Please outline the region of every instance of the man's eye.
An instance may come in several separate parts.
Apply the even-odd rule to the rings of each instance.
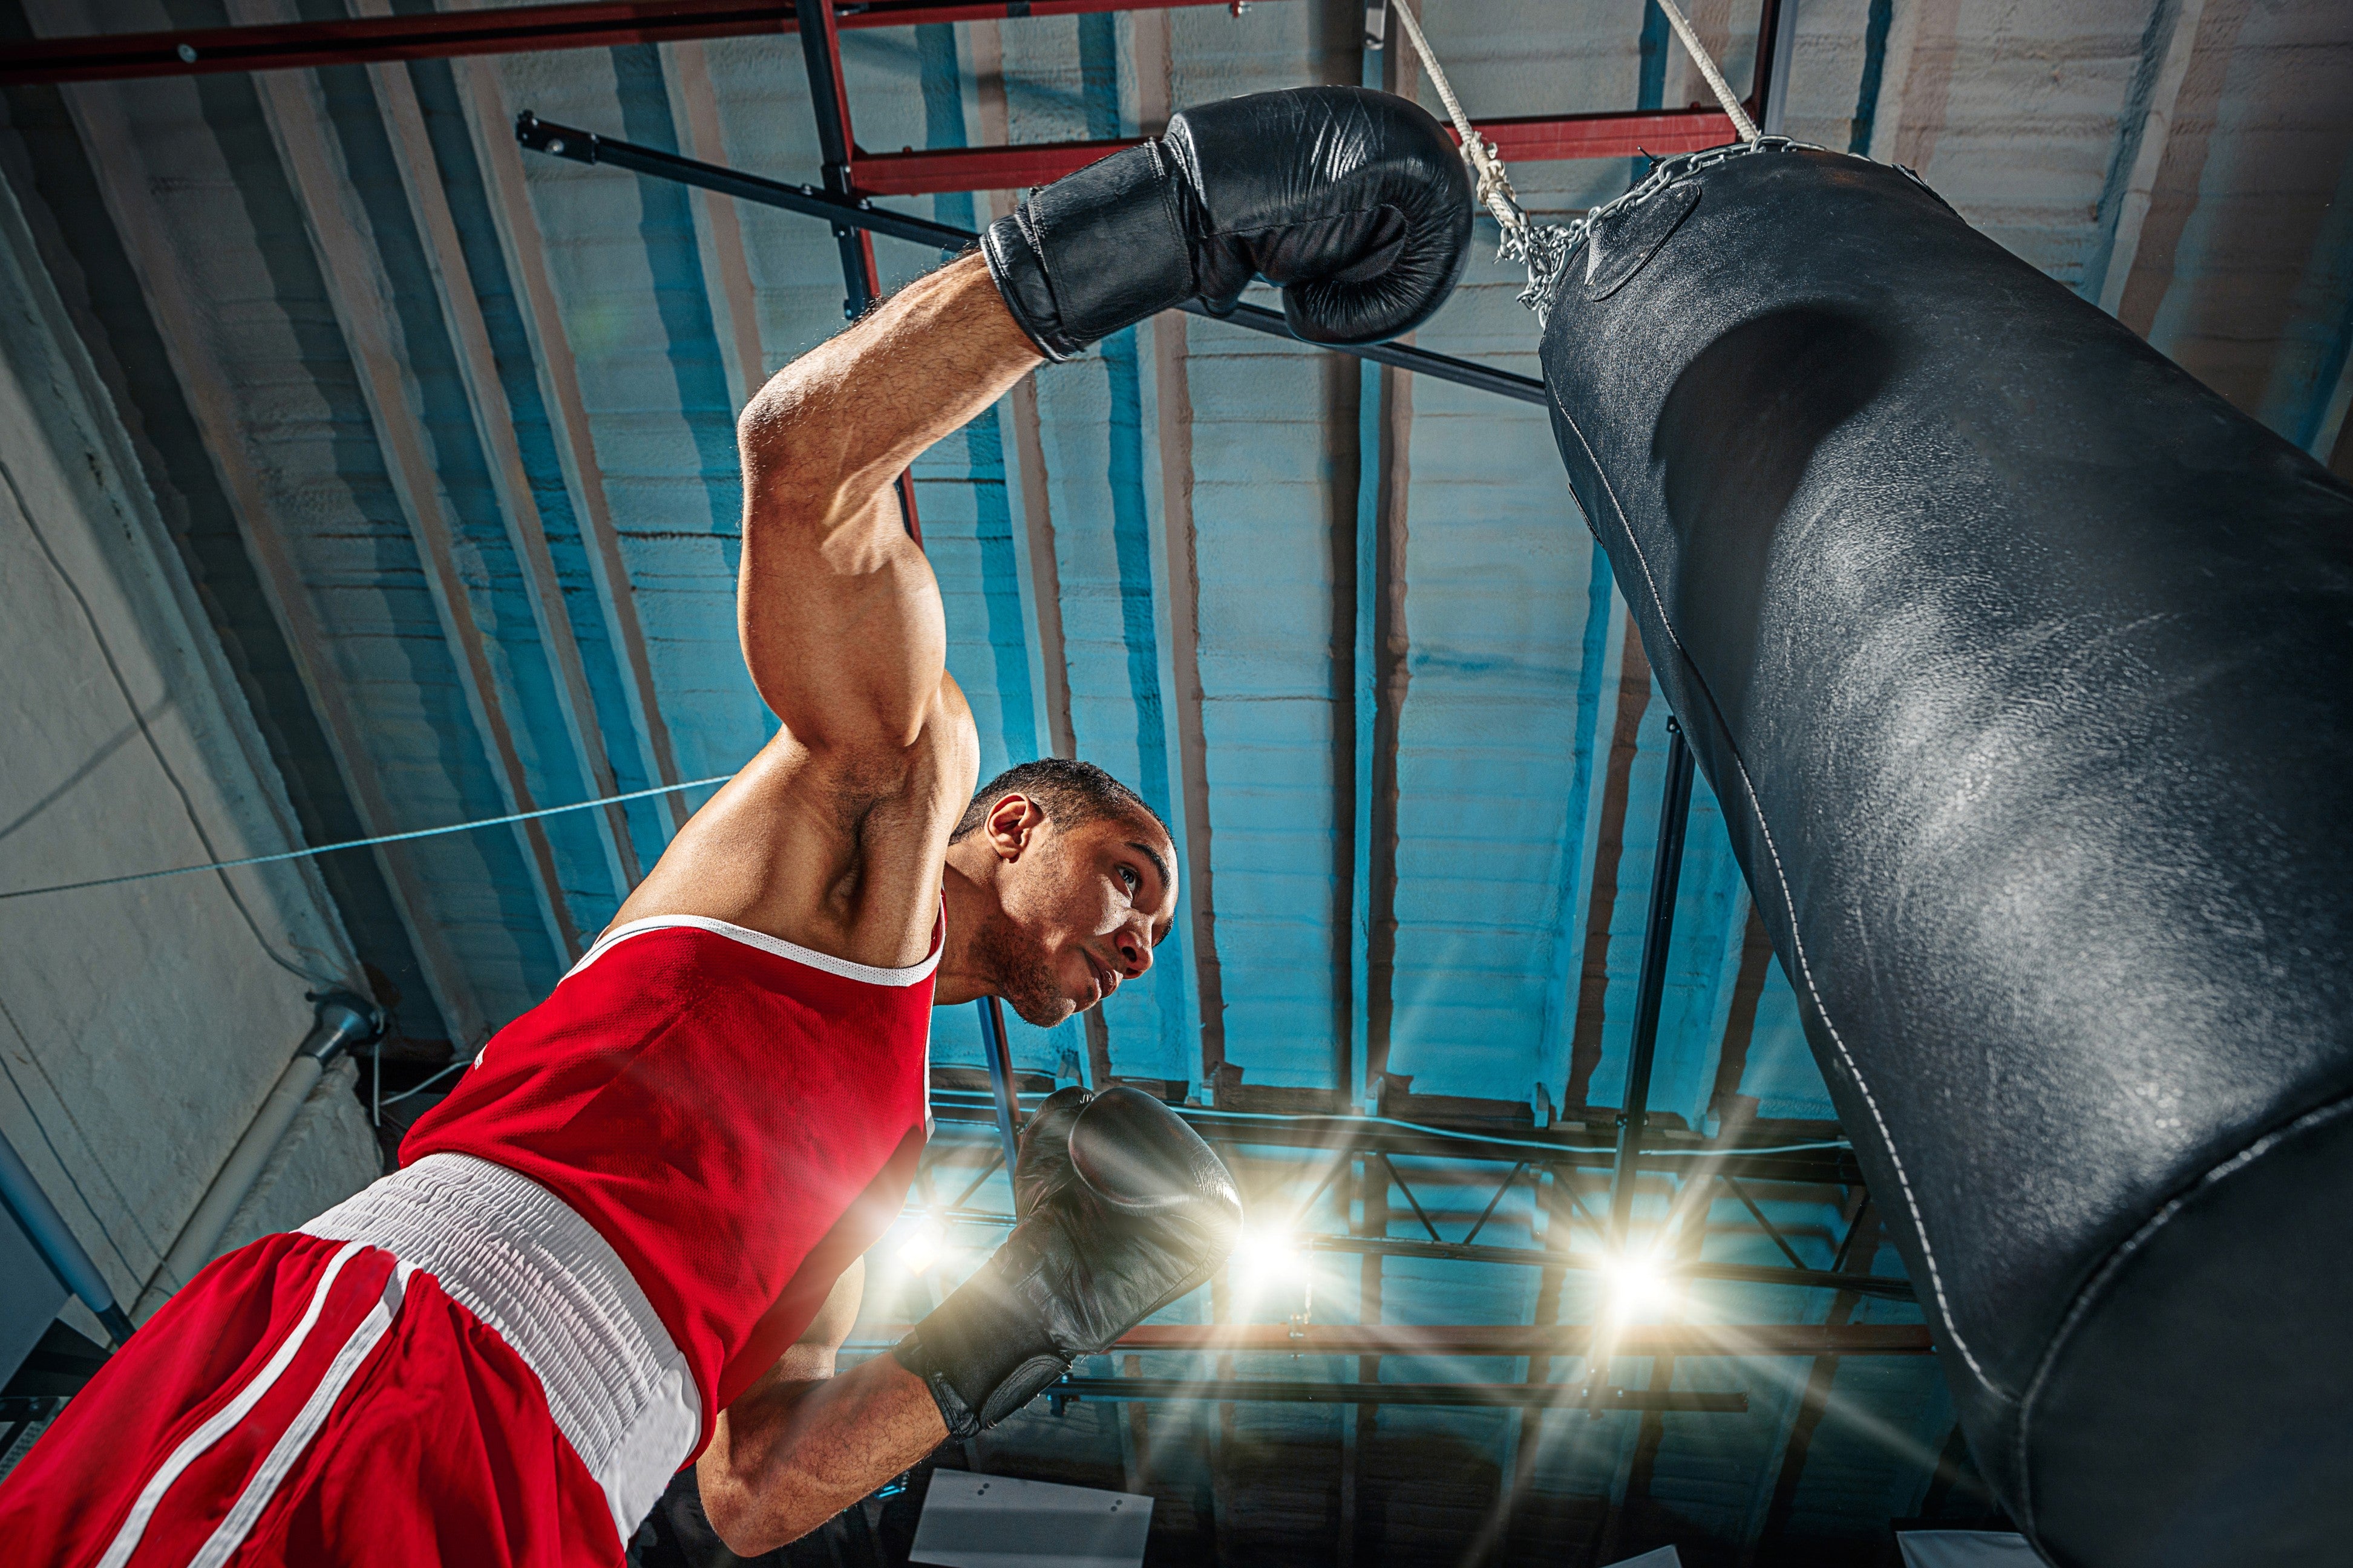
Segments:
[[[1119,874],[1131,894],[1138,890],[1141,885],[1140,875],[1131,867],[1122,864],[1118,868]]]

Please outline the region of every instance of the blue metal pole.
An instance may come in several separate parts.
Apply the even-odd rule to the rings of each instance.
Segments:
[[[982,998],[976,1005],[980,1012],[985,1048],[995,1100],[996,1118],[1004,1147],[1006,1168],[1009,1183],[1017,1165],[1019,1112],[1000,999],[994,996]]]
[[[131,1321],[116,1301],[103,1278],[13,1146],[0,1134],[0,1196],[58,1279],[94,1312],[117,1347],[126,1342],[133,1331]]]

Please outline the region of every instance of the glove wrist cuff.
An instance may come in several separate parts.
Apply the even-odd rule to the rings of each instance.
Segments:
[[[980,246],[992,277],[1015,321],[1050,361],[1065,362],[1099,339],[1194,297],[1194,265],[1179,184],[1170,160],[1157,142],[1147,142],[1113,154],[1031,195],[1015,213],[991,225]]]
[[[1038,1314],[990,1287],[985,1272],[942,1303],[893,1348],[893,1357],[929,1386],[952,1438],[965,1439],[1012,1414],[1068,1370],[1068,1360],[1056,1349]]]

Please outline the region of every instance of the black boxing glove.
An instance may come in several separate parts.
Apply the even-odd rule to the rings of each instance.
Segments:
[[[1229,1251],[1241,1221],[1241,1205],[1232,1178],[1217,1154],[1174,1113],[1149,1094],[1122,1086],[1096,1094],[1069,1087],[1050,1097],[1023,1131],[1014,1178],[1017,1226],[1003,1246],[894,1348],[894,1358],[929,1385],[952,1438],[968,1438],[1017,1411],[1061,1376],[1079,1355],[1100,1352],[1165,1302],[1199,1285]]]
[[[1350,87],[1308,87],[1233,99],[1177,113],[1162,137],[1113,154],[1032,194],[1014,214],[991,225],[981,244],[990,272],[1016,321],[1050,361],[1067,360],[1092,341],[1198,297],[1215,313],[1228,312],[1253,275],[1280,285],[1292,332],[1309,342],[1359,344],[1388,340],[1425,321],[1451,291],[1468,260],[1473,191],[1461,158],[1440,123],[1413,102],[1387,93]]]

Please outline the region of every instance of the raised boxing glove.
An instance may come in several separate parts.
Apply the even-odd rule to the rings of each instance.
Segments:
[[[1076,1356],[1100,1352],[1165,1302],[1198,1286],[1230,1251],[1242,1215],[1232,1176],[1213,1151],[1165,1105],[1143,1091],[1119,1087],[1096,1094],[1069,1087],[1048,1098],[1022,1132],[1014,1178],[1017,1225],[1004,1245],[893,1349],[900,1363],[925,1380],[953,1438],[967,1438],[1014,1413],[1064,1373]]]
[[[1285,316],[1294,334],[1312,342],[1359,345],[1392,338],[1423,322],[1451,293],[1467,261],[1473,210],[1472,184],[1454,144],[1432,116],[1404,98],[1355,87],[1310,87],[1245,96],[1179,112],[1161,137],[1113,154],[1032,194],[1015,213],[993,224],[981,241],[987,262],[1013,317],[1050,360],[1065,361],[1091,342],[1197,297],[1215,313],[1228,311],[1254,275],[1282,287]]]

